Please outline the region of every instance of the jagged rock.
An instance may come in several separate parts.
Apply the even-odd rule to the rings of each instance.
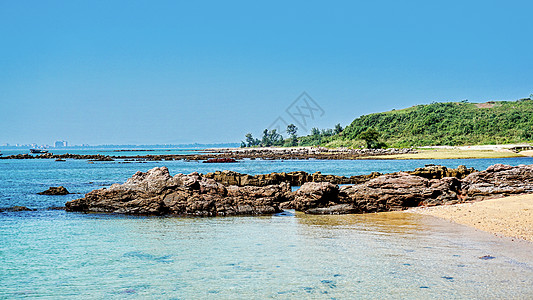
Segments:
[[[232,171],[216,171],[216,172],[204,174],[204,177],[213,179],[218,182],[224,185],[251,186],[263,186],[277,184],[284,182],[288,183],[292,186],[301,186],[308,182],[329,182],[335,184],[344,184],[361,183],[377,177],[382,173],[374,172],[368,175],[363,175],[353,176],[349,178],[343,176],[331,175],[325,175],[318,172],[311,174],[301,171],[264,174],[253,175],[243,174]]]
[[[390,175],[384,175],[359,185],[341,187],[340,194],[342,202],[353,203],[360,212],[376,212],[396,210],[400,210],[403,208],[417,206],[421,202],[430,197],[433,193],[429,186],[429,180],[421,177],[412,175],[405,173],[398,173]]]
[[[58,186],[60,187],[51,187],[47,190],[37,193],[40,195],[65,195],[70,194],[68,190],[64,187],[62,186]]]
[[[378,173],[356,177],[360,179],[359,184],[341,186],[327,181],[339,179],[318,173],[310,174],[304,172],[276,173],[252,176],[228,171],[211,173],[204,176],[195,172],[189,175],[177,174],[173,178],[165,167],[153,169],[145,173],[139,171],[123,184],[116,184],[107,189],[96,190],[87,194],[85,198],[75,200],[65,203],[68,211],[109,212],[135,214],[149,214],[196,215],[200,216],[269,214],[279,212],[281,208],[292,208],[312,214],[336,214],[377,212],[401,210],[416,206],[428,206],[459,203],[463,202],[504,196],[510,194],[533,193],[533,165],[512,167],[503,165],[495,165],[482,172],[476,172],[461,166],[457,169],[449,169],[439,166],[428,166],[409,173],[404,172],[382,175]],[[295,181],[304,182],[296,192],[291,193],[289,185]],[[227,186],[217,181],[221,181],[233,184]],[[327,180],[320,182],[311,182],[314,180]],[[460,180],[466,173],[472,173]]]
[[[178,174],[172,177],[166,167],[152,169],[147,172],[137,172],[123,184],[114,184],[108,189],[95,190],[87,194],[84,198],[71,201],[66,203],[66,211],[99,212],[106,212],[130,214],[179,215],[213,216],[236,215],[249,215],[268,214],[280,212],[279,203],[287,201],[290,196],[290,186],[286,183],[261,187],[253,186],[240,187],[234,186],[226,187],[212,179],[206,178],[197,173],[193,173],[188,175]]]
[[[253,175],[244,174],[232,171],[218,171],[205,174],[204,177],[213,179],[218,182],[224,185],[253,186],[263,186],[287,182],[292,186],[301,186],[308,182],[329,182],[335,184],[360,184],[384,175],[378,172],[373,172],[367,175],[358,175],[349,177],[328,174],[324,174],[317,172],[311,174],[301,171],[287,172]],[[429,165],[423,168],[417,168],[415,171],[405,172],[409,174],[429,179],[441,179],[447,177],[454,177],[461,179],[476,171],[474,168],[467,168],[464,166],[460,166],[456,169],[450,169],[443,166],[433,165]]]
[[[429,180],[422,177],[401,172],[396,174],[384,175],[362,184],[349,186],[341,186],[339,193],[339,202],[353,204],[356,211],[364,213],[369,212],[376,212],[402,210],[409,207],[424,205],[432,206],[454,201],[459,202],[457,195],[460,185],[460,181],[455,178],[445,178],[441,180]]]
[[[474,173],[469,175],[462,180],[462,188],[464,196],[471,200],[491,198],[514,194],[518,194],[533,193],[533,165],[522,165],[514,167],[500,164],[496,164],[488,168],[484,171]]]

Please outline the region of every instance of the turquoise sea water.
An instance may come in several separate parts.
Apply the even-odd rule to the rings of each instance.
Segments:
[[[97,162],[90,164],[84,160],[68,160],[64,162],[49,160],[0,160],[0,207],[22,205],[39,210],[30,212],[0,212],[0,298],[20,298],[33,297],[55,299],[161,298],[166,299],[252,299],[275,298],[343,299],[360,298],[502,298],[524,299],[533,297],[533,259],[531,243],[512,241],[430,217],[404,213],[333,216],[309,216],[291,211],[272,216],[256,217],[190,218],[138,217],[101,214],[69,213],[48,208],[82,196],[88,191],[124,181],[138,170],[144,171],[157,166],[167,166],[172,173],[207,172],[226,169],[252,174],[300,170],[350,176],[378,171],[383,173],[413,169],[431,163],[455,167],[462,164],[482,170],[493,163],[520,164],[533,164],[532,158],[511,158],[507,159],[362,161],[245,161],[234,164],[206,164],[180,161],[139,163]],[[63,185],[76,194],[64,196],[43,196],[35,194],[49,187]]]

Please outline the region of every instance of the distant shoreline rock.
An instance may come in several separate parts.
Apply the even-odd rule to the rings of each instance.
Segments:
[[[62,186],[58,186],[60,187],[51,187],[48,189],[42,192],[37,193],[37,194],[42,195],[65,195],[70,194],[68,190],[64,187]]]
[[[409,148],[399,149],[395,148],[385,149],[360,149],[338,148],[333,149],[321,147],[300,147],[296,148],[261,148],[227,149],[208,150],[200,154],[172,154],[150,155],[113,155],[113,156],[97,154],[58,154],[48,153],[37,155],[23,154],[11,155],[0,158],[1,159],[84,159],[94,161],[113,161],[117,159],[152,161],[176,160],[199,161],[204,161],[212,159],[219,160],[232,160],[253,159],[276,160],[305,160],[309,159],[330,160],[359,159],[365,157],[369,157],[381,155],[413,154],[418,153],[415,149]]]
[[[279,212],[284,208],[290,208],[310,214],[336,214],[396,211],[418,206],[431,206],[460,203],[517,194],[533,193],[533,165],[516,167],[501,165],[495,165],[480,173],[462,166],[456,169],[449,169],[445,167],[429,165],[411,172],[401,172],[382,175],[378,173],[367,177],[356,184],[340,186],[330,181],[338,180],[332,174],[323,177],[311,176],[312,181],[307,181],[309,175],[305,172],[279,173],[251,176],[246,174],[218,172],[203,175],[199,173],[170,175],[166,167],[152,169],[144,173],[139,171],[123,184],[114,184],[108,189],[93,190],[83,198],[67,202],[65,206],[67,211],[135,214],[213,216],[270,214]],[[294,183],[303,183],[296,192],[291,192],[290,187]],[[319,178],[324,181],[313,181]]]
[[[13,207],[1,208],[0,207],[0,212],[13,212],[30,211],[36,211],[33,209],[31,209],[24,206],[11,206]]]

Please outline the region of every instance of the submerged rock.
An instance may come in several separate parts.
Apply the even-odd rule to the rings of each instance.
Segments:
[[[47,190],[37,193],[40,195],[65,195],[70,194],[66,188],[62,186],[58,186],[60,187],[51,187]]]
[[[231,186],[227,187],[211,179],[206,178],[197,173],[193,173],[188,175],[178,174],[172,177],[166,167],[153,168],[147,172],[138,172],[123,184],[114,184],[108,189],[95,190],[87,194],[84,198],[71,201],[66,203],[66,211],[97,212],[105,212],[131,214],[176,215],[211,216],[242,215],[251,215],[268,214],[280,212],[279,203],[286,201],[290,194],[290,186],[286,183],[262,187],[250,186],[243,187]]]
[[[31,209],[24,206],[11,206],[13,207],[2,208],[1,207],[0,212],[12,212],[29,211],[36,211],[33,209]]]

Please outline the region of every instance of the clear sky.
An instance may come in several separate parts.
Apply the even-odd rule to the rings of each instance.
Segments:
[[[305,90],[324,111],[308,122],[307,127],[331,128],[338,122],[344,126],[360,115],[439,101],[462,101],[513,100],[529,96],[533,91],[533,1],[222,1],[0,1],[0,143],[32,143],[50,144],[57,140],[67,140],[72,144],[118,144],[239,142],[248,131],[257,135],[279,117],[290,122],[286,109]]]

